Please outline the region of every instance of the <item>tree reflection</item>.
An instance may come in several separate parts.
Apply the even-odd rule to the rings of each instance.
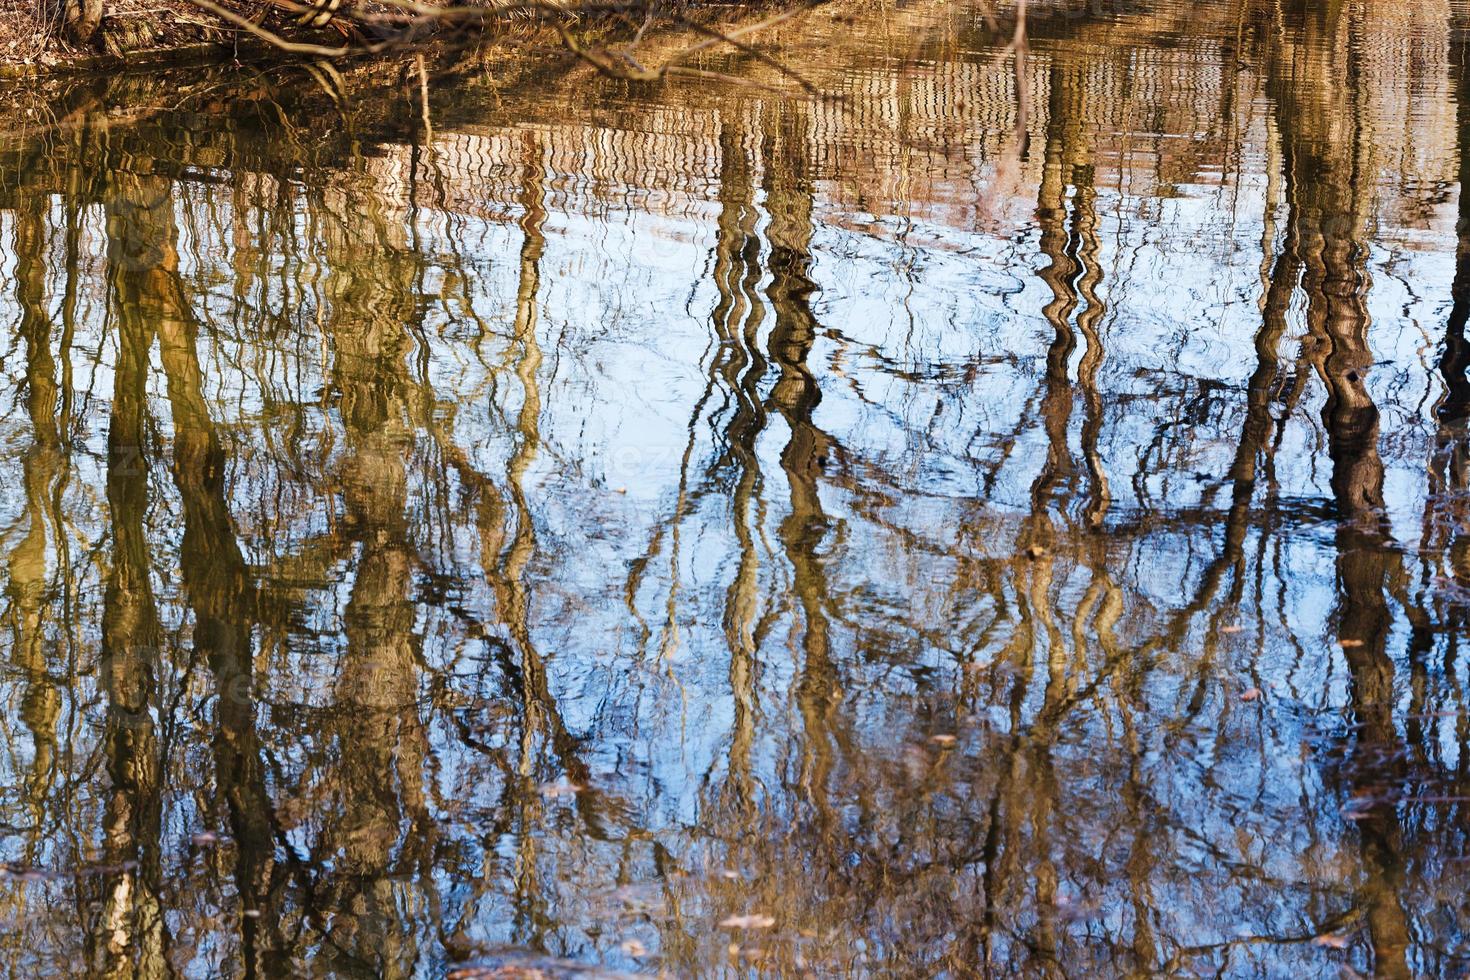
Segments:
[[[391,114],[363,105],[328,120],[314,90],[254,78],[226,105],[211,98],[114,125],[97,90],[49,166],[7,155],[2,233],[15,245],[1,435],[16,447],[0,542],[8,703],[5,908],[34,949],[11,948],[15,970],[77,962],[96,974],[429,975],[461,961],[561,958],[673,973],[1314,974],[1337,964],[1390,977],[1448,972],[1462,963],[1463,802],[1470,736],[1463,707],[1466,213],[1462,200],[1448,307],[1434,307],[1433,254],[1402,241],[1451,240],[1432,188],[1467,156],[1385,130],[1385,113],[1422,113],[1451,82],[1465,131],[1464,42],[1411,19],[1402,51],[1364,6],[1237,2],[1198,12],[1165,3],[1107,18],[1036,15],[1029,81],[1037,97],[1026,152],[1002,164],[1012,81],[972,26],[931,5],[790,37],[792,59],[853,58],[844,104],[782,99],[761,88],[607,92],[577,75],[555,90],[456,81],[434,146],[407,145]],[[974,198],[1011,165],[1018,228],[976,231]],[[863,47],[891,29],[918,40],[902,66]],[[1432,345],[1403,335],[1437,315]]]

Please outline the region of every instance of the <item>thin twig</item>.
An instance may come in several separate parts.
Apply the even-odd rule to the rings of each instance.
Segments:
[[[425,60],[421,52],[416,57],[420,86],[421,111],[424,130],[424,144],[427,148],[433,144],[433,133],[430,114],[428,77]]]
[[[190,0],[190,2],[265,41],[278,49],[289,53],[314,55],[329,58],[360,54],[371,54],[386,50],[392,46],[392,42],[383,42],[371,45],[330,47],[307,42],[290,41],[209,0]]]
[[[707,40],[674,55],[669,62],[681,60],[695,52],[720,43],[727,43],[744,53],[769,66],[796,82],[807,93],[814,96],[822,96],[821,90],[798,73],[772,56],[756,49],[737,39],[740,35],[781,21],[802,11],[798,10],[776,15],[740,31],[726,33],[699,23],[681,14],[671,15],[675,21],[697,32],[707,34]]]
[[[413,0],[379,0],[382,4],[412,13],[426,20],[462,19],[467,20],[484,20],[500,14],[529,11],[564,15],[569,14],[613,12],[644,9],[644,4],[636,2],[579,3],[556,0],[493,0],[484,6],[474,5],[438,6]]]
[[[754,24],[728,32],[707,26],[678,13],[670,13],[668,17],[677,23],[706,36],[705,40],[675,53],[655,68],[648,68],[637,61],[630,48],[591,48],[576,39],[566,24],[558,24],[557,29],[568,49],[600,71],[613,77],[637,81],[658,81],[672,74],[690,77],[733,79],[729,75],[678,66],[678,62],[694,53],[722,43],[728,43],[743,53],[773,68],[796,83],[808,94],[819,98],[824,96],[822,90],[774,57],[741,41],[740,37],[780,22],[812,7],[805,7],[772,16]],[[774,86],[757,85],[779,91]]]
[[[345,13],[342,17],[360,23],[393,23],[405,29],[394,37],[370,44],[330,46],[288,39],[210,0],[189,0],[196,6],[285,52],[329,59],[373,54],[408,46],[413,40],[412,26],[433,23],[483,21],[522,10],[559,17],[556,29],[570,51],[606,75],[637,81],[658,81],[668,76],[681,60],[717,44],[726,44],[788,77],[810,95],[822,97],[822,90],[776,58],[739,39],[784,21],[812,7],[808,6],[779,13],[757,22],[727,31],[705,25],[680,13],[669,12],[671,21],[705,36],[704,40],[674,54],[657,67],[649,68],[638,62],[630,49],[591,48],[574,38],[566,19],[579,15],[643,12],[646,20],[636,31],[634,45],[641,39],[656,9],[656,1],[632,0],[625,2],[577,2],[573,0],[493,0],[485,6],[436,6],[417,0],[379,0],[383,4],[403,12],[399,15]],[[427,107],[427,74],[420,54],[419,64],[426,133],[431,131]],[[687,77],[731,78],[717,73],[681,67],[675,74]],[[290,9],[301,7],[295,0],[274,0],[278,5]]]

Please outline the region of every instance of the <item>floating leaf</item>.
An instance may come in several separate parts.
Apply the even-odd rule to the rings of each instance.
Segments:
[[[564,780],[559,782],[545,784],[540,787],[540,792],[544,797],[551,798],[574,795],[581,791],[583,786]]]
[[[719,922],[719,927],[731,929],[762,929],[769,928],[775,924],[775,919],[768,915],[757,913],[749,915],[738,915],[727,917]]]

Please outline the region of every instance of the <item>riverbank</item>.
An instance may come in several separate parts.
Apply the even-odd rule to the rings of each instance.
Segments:
[[[807,27],[844,23],[853,16],[851,0],[836,0],[814,7],[721,4],[682,8],[627,44],[628,26],[580,19],[574,36],[552,18],[507,17],[469,32],[443,32],[378,50],[352,50],[330,59],[284,50],[262,38],[214,27],[195,17],[191,33],[166,34],[157,42],[124,55],[72,50],[58,44],[50,57],[0,58],[0,153],[8,168],[54,167],[57,158],[91,142],[83,132],[119,132],[160,115],[185,113],[211,117],[238,111],[287,114],[306,141],[337,141],[344,118],[353,120],[348,129],[397,133],[441,125],[440,88],[472,84],[502,94],[552,83],[564,88],[597,75],[620,75],[635,85],[640,78],[680,77],[698,82],[737,81],[728,71],[742,72],[739,84],[808,97],[818,91],[801,74],[782,65],[787,56],[804,48]],[[293,44],[310,44],[308,31],[291,34]]]
[[[65,39],[59,25],[41,21],[30,6],[7,0],[0,11],[0,79],[19,79],[200,62],[232,57],[239,51],[248,54],[263,52],[269,45],[213,18],[188,0],[118,0],[108,11],[88,43]]]
[[[0,81],[233,61],[258,63],[265,60],[348,59],[387,54],[420,53],[428,46],[467,49],[488,41],[520,40],[535,52],[550,48],[577,52],[587,63],[608,73],[646,81],[663,75],[631,52],[628,42],[644,43],[647,27],[661,24],[692,35],[706,47],[718,42],[724,30],[743,37],[757,16],[772,13],[772,4],[716,3],[682,4],[630,15],[627,7],[534,0],[494,0],[472,4],[426,4],[405,0],[221,0],[114,0],[83,43],[56,18],[44,23],[32,9],[13,0],[0,0]],[[632,37],[619,37],[619,24],[625,27],[634,21]]]

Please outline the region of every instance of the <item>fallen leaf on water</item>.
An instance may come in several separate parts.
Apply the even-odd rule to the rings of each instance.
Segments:
[[[1342,935],[1329,933],[1320,935],[1313,939],[1313,945],[1339,950],[1348,948],[1349,943],[1347,937]]]
[[[1244,631],[1245,627],[1240,625],[1228,625],[1221,628],[1221,632],[1229,634],[1239,633]]]
[[[1247,702],[1254,701],[1260,698],[1262,693],[1260,689],[1255,686],[1244,691],[1240,695],[1240,700]]]
[[[768,915],[758,913],[749,915],[739,915],[727,917],[719,922],[719,927],[734,929],[761,929],[768,928],[774,925],[775,919]]]
[[[573,795],[581,791],[583,787],[577,784],[566,781],[545,784],[540,787],[540,791],[543,796],[550,798]]]

